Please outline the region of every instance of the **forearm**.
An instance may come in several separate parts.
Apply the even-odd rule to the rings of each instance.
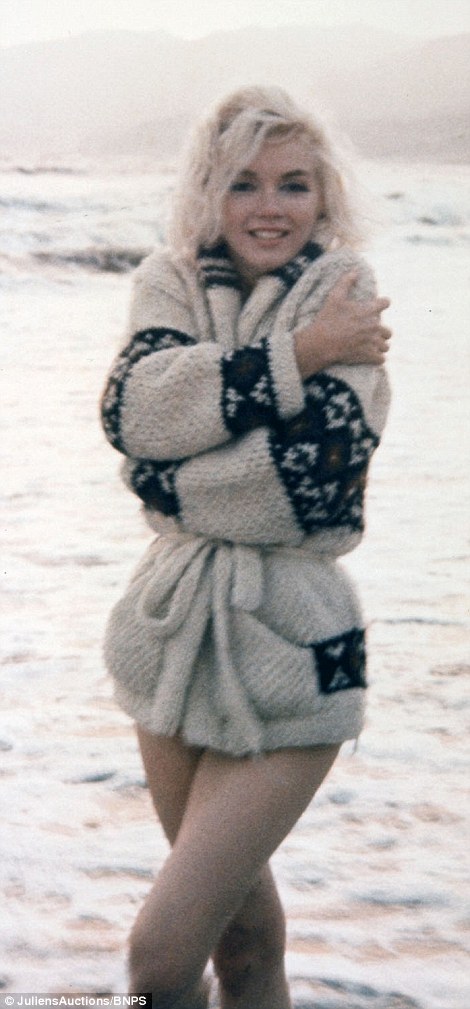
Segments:
[[[339,363],[341,350],[337,345],[334,333],[327,332],[320,320],[308,326],[297,330],[293,335],[293,342],[296,361],[300,376],[305,381],[316,373],[321,371],[335,363]]]

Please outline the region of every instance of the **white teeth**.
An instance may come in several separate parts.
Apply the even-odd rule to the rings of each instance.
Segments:
[[[274,239],[283,237],[285,232],[281,230],[277,231],[271,230],[264,230],[258,229],[251,232],[254,236],[263,240],[266,239]]]

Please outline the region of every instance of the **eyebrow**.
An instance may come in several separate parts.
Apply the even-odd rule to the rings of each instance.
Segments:
[[[308,177],[311,173],[311,171],[307,169],[299,169],[301,168],[284,173],[279,178],[286,180],[297,177]],[[249,169],[244,169],[239,172],[239,177],[242,176],[250,178],[257,178],[257,173],[252,171]]]

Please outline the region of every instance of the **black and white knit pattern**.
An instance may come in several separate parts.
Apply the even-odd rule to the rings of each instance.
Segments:
[[[183,461],[167,462],[163,463],[150,460],[136,460],[131,462],[128,471],[128,481],[134,492],[138,495],[148,508],[157,511],[166,517],[170,516],[177,518],[180,513],[180,504],[176,488],[176,475]]]
[[[200,273],[206,288],[222,286],[240,289],[241,285],[240,277],[235,270],[226,244],[222,242],[211,249],[204,249],[199,253],[198,260]],[[291,260],[281,267],[271,271],[271,275],[280,278],[287,289],[294,286],[305,271],[323,252],[322,247],[314,242],[308,242],[302,250]]]
[[[223,356],[221,361],[222,373],[222,408],[225,424],[230,433],[235,436],[243,434],[259,426],[272,424],[276,419],[277,415],[274,385],[270,371],[267,340],[262,340],[259,346],[245,348]]]
[[[314,655],[320,691],[324,694],[331,694],[339,691],[357,688],[365,689],[367,685],[365,674],[366,663],[365,634],[363,629],[354,628],[349,632],[311,646]]]
[[[211,249],[203,249],[198,256],[199,271],[204,285],[207,289],[217,287],[230,287],[239,290],[241,289],[241,283],[240,278],[233,265],[233,263],[229,256],[228,249],[224,243],[220,243],[219,245]]]
[[[270,442],[272,456],[301,528],[307,533],[332,525],[347,526],[355,530],[363,530],[363,500],[369,459],[380,441],[366,424],[360,401],[351,388],[345,382],[321,372],[307,383],[306,408],[301,414],[271,431]]]
[[[311,264],[322,255],[323,251],[322,247],[313,242],[309,242],[301,251],[301,252],[286,264],[271,272],[283,281],[285,287],[289,289],[293,287]]]
[[[121,435],[121,412],[124,389],[126,381],[131,371],[141,359],[158,351],[181,346],[192,346],[197,342],[187,334],[171,328],[152,328],[136,333],[130,342],[118,356],[108,379],[101,402],[101,415],[104,432],[112,445],[119,451],[125,453],[125,448]]]

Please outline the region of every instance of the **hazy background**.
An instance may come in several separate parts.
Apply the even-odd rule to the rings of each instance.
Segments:
[[[1,32],[0,69],[0,146],[2,162],[10,165],[19,159],[34,164],[116,158],[137,163],[174,158],[193,116],[217,96],[238,85],[253,82],[282,84],[304,101],[327,112],[340,127],[345,128],[363,156],[462,162],[470,157],[468,121],[470,90],[470,4],[421,0],[384,5],[368,0],[346,2],[245,0],[206,0],[198,3],[139,0],[94,3],[84,0],[79,4],[57,0],[18,1],[7,4]]]

